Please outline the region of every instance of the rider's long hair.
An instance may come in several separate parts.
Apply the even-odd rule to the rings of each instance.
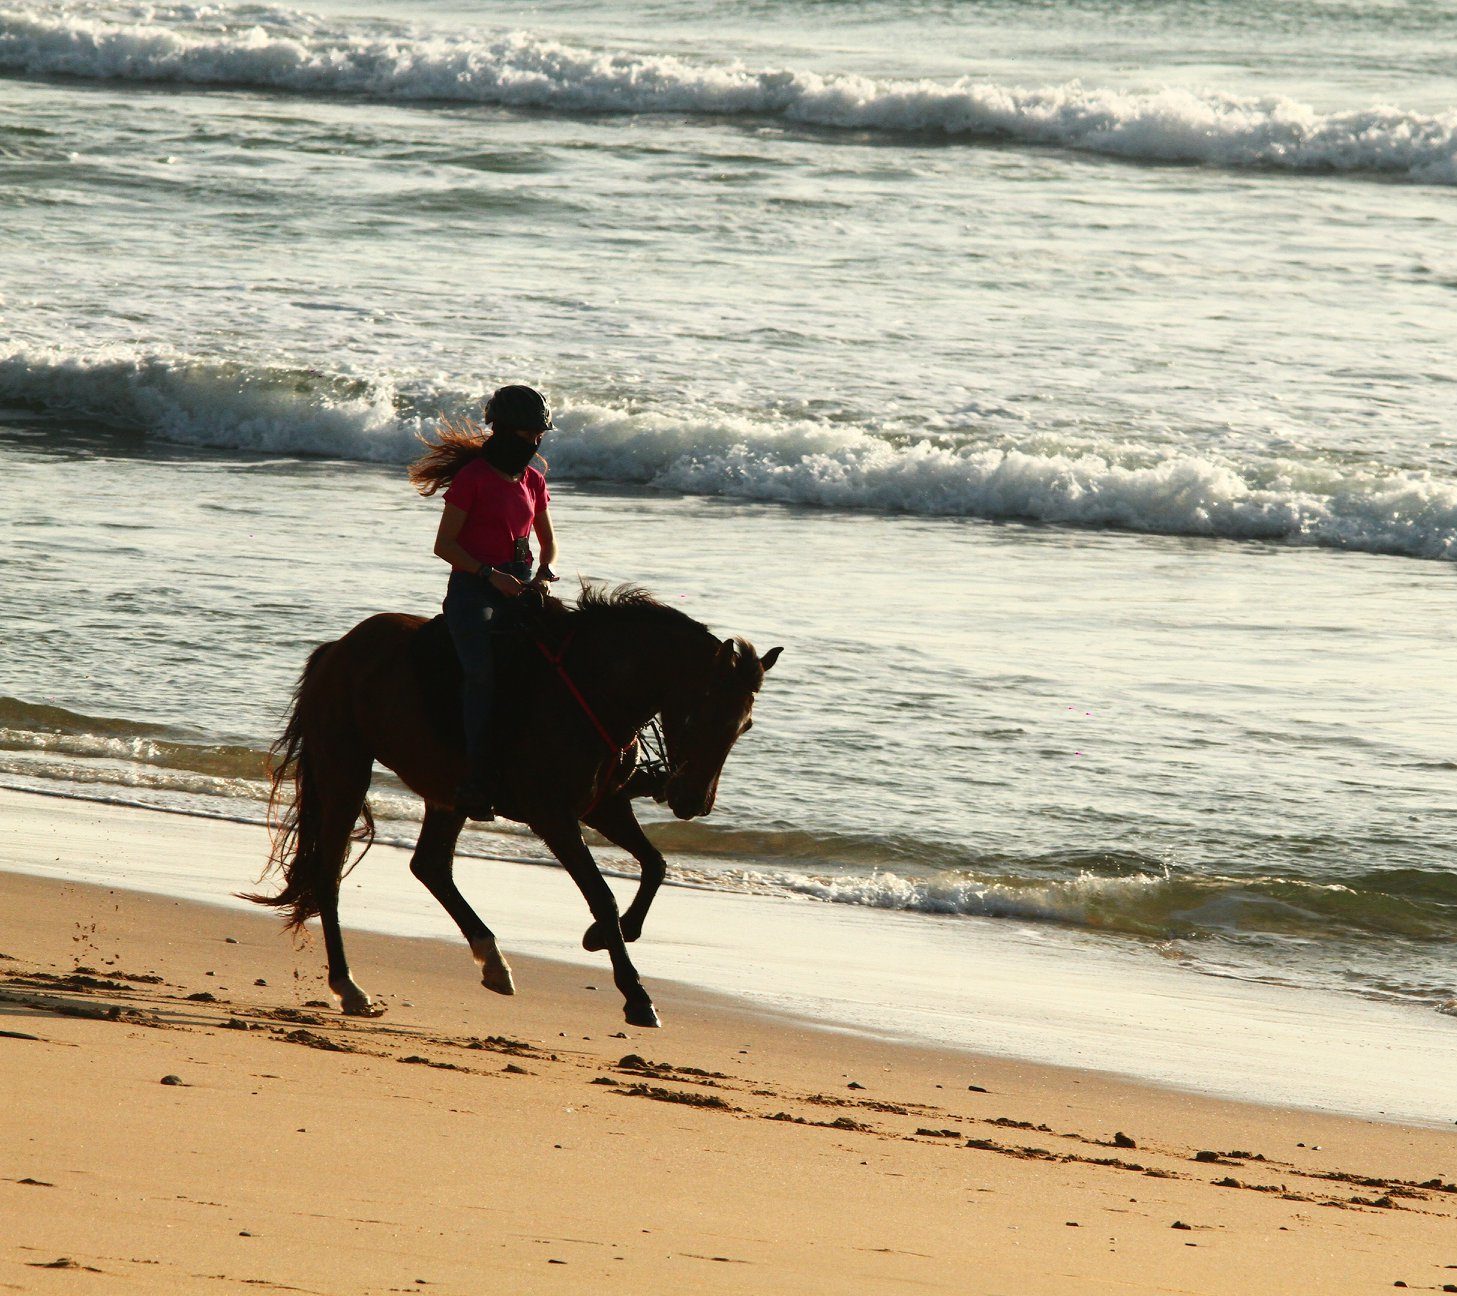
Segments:
[[[489,430],[467,417],[453,419],[447,416],[441,418],[436,427],[434,440],[422,433],[420,439],[426,447],[425,452],[411,464],[408,471],[410,481],[422,495],[429,496],[449,486],[456,475],[468,464],[479,457],[490,434]]]

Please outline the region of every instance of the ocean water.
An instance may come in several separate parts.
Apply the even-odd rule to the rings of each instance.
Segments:
[[[683,825],[644,809],[680,880],[705,887],[916,914],[970,942],[1002,922],[1212,975],[1295,984],[1452,1013],[1457,996],[1457,720],[1450,630],[1456,556],[1457,99],[1449,75],[1457,12],[1443,3],[1090,0],[1071,4],[766,0],[717,6],[451,3],[150,4],[0,1],[0,784],[248,819],[262,816],[259,766],[308,649],[377,610],[431,611],[445,574],[429,551],[439,504],[414,497],[401,471],[436,416],[471,412],[498,382],[537,383],[559,411],[547,451],[566,572],[642,584],[721,631],[785,647],[709,820]],[[469,832],[466,850],[541,862],[540,846],[507,827]],[[375,795],[386,837],[408,841],[418,809],[385,777]]]

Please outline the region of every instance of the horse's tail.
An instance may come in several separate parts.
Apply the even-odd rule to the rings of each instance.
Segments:
[[[266,769],[271,783],[267,818],[271,840],[269,859],[262,877],[281,872],[285,886],[277,895],[240,893],[240,898],[285,911],[287,929],[297,930],[320,912],[320,894],[327,889],[336,891],[341,877],[347,872],[347,842],[343,852],[329,849],[323,841],[325,798],[320,787],[314,745],[305,739],[304,711],[314,703],[320,665],[334,643],[324,643],[311,653],[294,693],[292,706],[284,731],[270,749]],[[354,863],[363,857],[376,837],[373,816],[367,801],[362,802],[350,839],[365,843]]]

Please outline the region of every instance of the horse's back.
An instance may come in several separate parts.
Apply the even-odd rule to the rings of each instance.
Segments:
[[[359,622],[334,643],[336,647],[364,657],[375,657],[387,655],[393,650],[404,651],[422,628],[432,622],[430,618],[411,614],[386,612],[372,615]],[[443,621],[438,615],[434,620]]]
[[[463,752],[463,734],[459,712],[459,669],[443,617],[430,618],[406,613],[378,613],[361,621],[331,645],[321,664],[329,692],[344,695],[351,723],[373,759],[391,769],[428,800],[445,800],[453,790]]]
[[[410,677],[419,685],[459,671],[443,616],[427,617],[402,613],[378,613],[358,623],[331,646],[330,657],[335,670],[346,673],[355,681],[399,687]]]

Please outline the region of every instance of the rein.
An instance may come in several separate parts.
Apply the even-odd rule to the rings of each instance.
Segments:
[[[564,658],[575,634],[575,626],[563,639],[560,648],[553,652],[542,639],[533,636],[534,642],[545,658],[551,664],[570,693],[577,702],[607,747],[620,757],[637,742],[636,734],[624,744],[615,743],[607,728],[593,710],[565,667]]]
[[[575,633],[574,626],[563,639],[559,648],[554,651],[548,647],[544,640],[532,634],[533,640],[545,659],[554,669],[612,755],[612,763],[605,773],[595,781],[591,801],[579,817],[584,820],[597,808],[606,794],[609,780],[623,765],[629,754],[639,746],[642,735],[636,732],[624,743],[617,743],[573,679],[563,663]],[[653,756],[664,764],[660,734],[655,719],[646,727],[652,729],[657,749]]]

